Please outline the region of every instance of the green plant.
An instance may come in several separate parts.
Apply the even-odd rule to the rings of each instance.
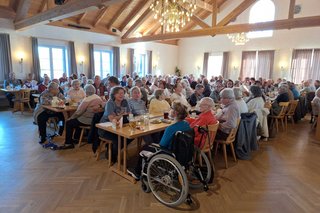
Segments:
[[[181,71],[176,65],[175,69],[175,73],[177,76],[181,76]]]

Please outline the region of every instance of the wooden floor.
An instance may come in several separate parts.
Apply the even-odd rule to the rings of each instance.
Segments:
[[[89,145],[72,150],[54,151],[43,149],[37,142],[37,126],[33,125],[31,114],[12,113],[8,111],[0,111],[0,212],[26,212],[31,213],[42,212],[94,212],[173,212],[177,211],[190,212],[306,212],[320,212],[320,142],[314,140],[308,120],[304,120],[293,126],[289,124],[288,133],[280,133],[277,138],[268,142],[262,142],[259,151],[255,152],[252,160],[235,163],[229,158],[229,169],[225,170],[221,155],[216,159],[217,177],[214,185],[210,187],[210,192],[192,192],[195,203],[192,207],[185,205],[178,209],[170,209],[158,203],[152,195],[143,193],[140,187],[140,183],[134,185],[114,174],[107,167],[107,162],[103,160],[95,162]]]

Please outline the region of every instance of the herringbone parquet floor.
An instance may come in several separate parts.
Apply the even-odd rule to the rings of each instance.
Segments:
[[[320,141],[314,141],[308,120],[303,120],[294,126],[290,125],[287,133],[280,132],[276,139],[266,142],[262,142],[259,150],[254,153],[252,160],[235,163],[229,157],[229,169],[225,170],[221,154],[216,160],[217,177],[209,192],[196,191],[192,192],[195,202],[193,206],[182,205],[179,209],[170,209],[158,203],[152,195],[143,193],[140,187],[140,183],[134,185],[116,175],[109,170],[105,160],[95,161],[88,145],[73,150],[55,151],[43,149],[37,142],[37,127],[32,124],[32,118],[31,114],[20,115],[20,113],[13,114],[8,111],[0,111],[0,212],[6,213],[15,212],[41,213],[46,212],[90,212],[94,213],[105,212],[173,212],[177,211],[192,212],[320,212]]]

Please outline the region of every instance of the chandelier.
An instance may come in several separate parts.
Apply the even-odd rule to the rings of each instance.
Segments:
[[[160,23],[164,28],[165,32],[179,32],[186,24],[186,23],[190,21],[190,18],[194,13],[196,9],[196,0],[152,0],[152,2],[150,6],[150,9],[155,13],[154,15],[154,19],[158,19]]]
[[[249,40],[246,33],[242,32],[242,33],[231,34],[227,34],[227,36],[230,40],[231,39],[232,42],[236,44],[234,45],[243,45],[247,42],[249,41]]]

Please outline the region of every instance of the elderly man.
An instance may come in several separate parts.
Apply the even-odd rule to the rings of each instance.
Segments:
[[[219,128],[216,135],[216,139],[218,139],[225,140],[228,136],[232,129],[237,127],[237,121],[240,117],[240,113],[239,108],[235,100],[234,91],[230,88],[224,88],[220,93],[220,98],[221,102],[224,106],[224,107],[221,112],[216,115],[216,117],[219,121],[220,123]]]
[[[201,84],[197,84],[195,88],[195,89],[194,93],[190,96],[189,103],[192,107],[196,106],[198,101],[200,101],[204,96],[203,97],[204,86]]]
[[[39,103],[38,103],[34,112],[34,120],[38,125],[40,137],[40,139],[39,143],[42,144],[46,141],[46,123],[50,117],[58,117],[59,121],[62,121],[64,125],[64,117],[62,113],[58,113],[47,110],[46,110],[41,106],[44,105],[51,105],[51,103],[53,99],[53,97],[57,97],[62,101],[66,100],[65,99],[64,95],[60,93],[58,84],[54,82],[53,82],[48,85],[48,89],[45,90],[40,96]],[[59,128],[59,135],[62,135],[65,126],[61,126]]]

